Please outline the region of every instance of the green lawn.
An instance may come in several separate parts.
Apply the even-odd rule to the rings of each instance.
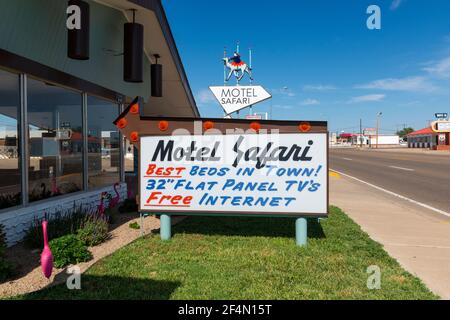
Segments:
[[[373,241],[339,209],[332,208],[330,218],[320,223],[310,221],[308,247],[300,248],[295,245],[295,221],[291,219],[251,218],[218,218],[192,217],[174,227],[174,239],[163,244],[157,234],[138,240],[96,264],[82,278],[82,291],[70,291],[63,285],[20,297],[24,299],[437,299],[420,281],[402,269],[394,259],[390,258],[380,245]],[[382,272],[382,285],[380,290],[369,290],[366,286],[368,275],[365,270],[372,265],[378,265]]]

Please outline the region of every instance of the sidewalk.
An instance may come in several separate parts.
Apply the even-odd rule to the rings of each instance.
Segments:
[[[444,156],[450,156],[450,151],[437,151],[424,148],[418,148],[396,147],[381,147],[377,149],[364,147],[362,149],[355,146],[351,146],[349,147],[331,147],[331,149],[354,149],[358,150],[362,152],[391,153],[417,154],[429,155]]]
[[[21,243],[7,250],[8,259],[14,264],[17,274],[14,279],[0,284],[0,298],[11,297],[28,293],[65,282],[68,276],[66,271],[69,268],[59,269],[54,268],[52,277],[49,281],[43,276],[39,262],[40,260],[40,249],[32,251],[28,249]],[[129,216],[136,216],[136,214],[123,214],[117,217],[117,222],[110,233],[111,239],[100,245],[89,249],[93,255],[93,259],[88,262],[78,264],[82,273],[98,261],[109,255],[132,242],[141,236],[141,231],[129,228],[129,224],[134,222],[141,223],[139,218],[130,219]],[[154,217],[149,217],[144,220],[144,230],[147,234],[152,231],[159,228],[159,220]]]
[[[443,299],[450,299],[450,218],[433,212],[370,187],[346,177],[331,175],[330,180],[330,203],[344,210],[370,237],[384,246],[386,251],[400,263],[409,272],[419,277],[429,288]]]

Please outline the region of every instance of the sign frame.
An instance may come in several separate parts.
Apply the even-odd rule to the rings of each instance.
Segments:
[[[328,123],[325,121],[292,121],[270,120],[253,121],[244,119],[194,118],[160,117],[155,117],[141,116],[138,114],[132,114],[129,107],[120,115],[114,123],[117,125],[122,118],[126,119],[128,125],[120,130],[124,136],[129,138],[133,132],[140,132],[139,137],[143,137],[168,136],[167,131],[163,132],[158,128],[158,124],[162,122],[167,122],[171,130],[179,128],[186,130],[189,134],[185,135],[193,135],[197,123],[203,124],[207,122],[213,122],[215,126],[214,128],[224,132],[228,129],[240,129],[245,131],[250,129],[252,123],[256,123],[260,124],[262,130],[279,130],[279,134],[293,133],[302,134],[323,134],[326,138],[326,152],[325,156],[327,169],[326,174],[326,180],[327,185],[326,196],[326,212],[319,213],[288,213],[272,212],[256,213],[244,211],[241,213],[214,211],[190,212],[189,210],[169,211],[163,209],[139,211],[160,216],[164,215],[173,216],[229,216],[234,217],[239,216],[293,218],[324,218],[328,217],[330,204],[329,188],[330,184],[329,178],[329,138]],[[137,201],[139,207],[140,205],[141,183],[140,178],[141,162],[138,158],[138,193]],[[300,126],[305,123],[309,128],[308,132],[300,132]],[[133,143],[139,151],[141,143],[141,138]]]
[[[278,134],[291,133],[323,133],[325,137],[326,184],[326,205],[324,214],[316,213],[312,214],[304,213],[295,214],[283,212],[267,212],[263,214],[243,211],[237,212],[223,212],[215,211],[189,212],[188,216],[247,217],[295,218],[295,237],[297,245],[303,247],[307,245],[307,218],[315,219],[328,217],[330,209],[329,193],[330,189],[329,154],[329,138],[328,123],[324,121],[292,121],[266,120],[254,121],[242,119],[214,119],[163,117],[150,117],[143,114],[143,97],[136,97],[122,113],[113,122],[119,130],[122,139],[126,136],[136,148],[140,150],[141,136],[169,136],[167,132],[179,128],[184,128],[186,135],[198,135],[208,128],[223,130],[230,128],[234,129],[234,134],[251,130],[263,133],[276,129]],[[173,211],[167,212],[160,211],[156,212],[152,210],[147,214],[139,212],[141,219],[141,233],[144,234],[142,221],[145,215],[156,215],[160,220],[161,225],[160,229],[161,241],[167,241],[172,238],[171,226],[171,217],[176,216],[186,216],[186,210],[178,212]],[[139,196],[141,187],[140,175],[141,167],[140,161],[136,161],[138,169],[138,194],[135,201],[140,206]],[[244,130],[237,133],[236,130]]]
[[[450,129],[448,130],[438,130],[440,122],[441,123],[445,123],[449,125],[450,127],[450,121],[444,121],[440,120],[442,121],[436,121],[431,124],[431,128],[433,132],[438,133],[450,133]]]

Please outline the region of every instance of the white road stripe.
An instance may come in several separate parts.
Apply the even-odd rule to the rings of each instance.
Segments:
[[[352,161],[354,160],[350,158],[342,158],[343,160]]]
[[[450,247],[446,246],[439,246],[429,245],[411,244],[393,243],[386,243],[387,246],[407,247],[416,247],[421,248],[438,249],[446,249],[450,250]]]
[[[433,207],[423,203],[417,201],[398,194],[380,187],[359,179],[336,170],[331,169],[331,171],[333,171],[341,175],[349,178],[369,186],[378,190],[386,193],[401,199],[412,203],[430,210],[445,216],[450,217],[450,213]]]
[[[394,166],[388,166],[391,168],[405,171],[409,171],[412,172],[416,170],[413,169],[406,168]]]

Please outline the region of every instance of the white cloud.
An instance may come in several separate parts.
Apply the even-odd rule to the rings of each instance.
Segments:
[[[374,89],[392,91],[406,91],[423,92],[427,92],[435,90],[437,88],[429,82],[427,78],[419,76],[415,77],[399,78],[392,78],[382,79],[371,82],[367,84],[357,85],[356,88],[361,89]]]
[[[320,103],[321,102],[315,99],[309,99],[311,98],[307,99],[301,102],[300,105],[305,106],[319,105]]]
[[[383,100],[386,96],[387,95],[381,94],[369,94],[371,95],[366,95],[362,96],[354,97],[349,100],[348,103],[353,103],[372,102],[379,102]]]
[[[305,91],[329,91],[338,89],[335,86],[331,85],[307,85],[303,87],[304,92]]]
[[[278,95],[290,97],[295,97],[296,95],[297,94],[289,89],[290,88],[285,87],[284,88],[278,89],[273,89],[271,90],[272,95]]]
[[[391,10],[395,10],[405,1],[403,0],[393,0],[390,7]]]
[[[278,105],[274,105],[273,108],[277,109],[281,109],[290,110],[294,108],[292,105],[282,105],[276,104]]]
[[[424,68],[423,70],[426,71],[432,75],[437,77],[444,78],[450,78],[450,57],[448,57],[438,62],[433,64],[432,66]]]
[[[203,104],[211,103],[212,102],[216,101],[215,97],[214,96],[210,90],[208,90],[204,89],[206,90],[201,90],[197,95],[196,99],[198,103]]]

